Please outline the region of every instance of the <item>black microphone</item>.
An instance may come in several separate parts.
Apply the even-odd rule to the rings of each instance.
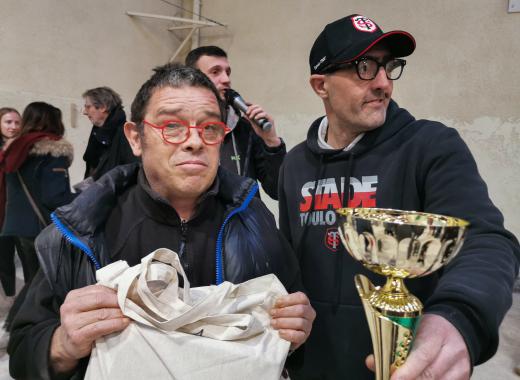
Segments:
[[[248,106],[245,101],[240,95],[240,94],[232,89],[225,89],[225,99],[228,104],[235,107],[239,110],[245,113],[247,112]],[[258,119],[252,119],[256,124],[261,127],[263,131],[267,131],[272,128],[272,123],[265,118],[260,118]]]

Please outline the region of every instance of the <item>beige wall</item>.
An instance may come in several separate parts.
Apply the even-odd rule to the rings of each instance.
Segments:
[[[329,0],[325,1],[299,0],[258,1],[252,0],[208,0],[203,3],[202,14],[229,26],[203,30],[201,44],[218,44],[228,51],[233,69],[233,85],[243,96],[261,104],[275,116],[277,129],[291,147],[303,140],[310,122],[323,113],[321,103],[308,86],[308,53],[314,40],[326,23],[352,13],[360,13],[372,18],[385,30],[401,29],[411,32],[417,40],[417,49],[408,61],[403,77],[394,85],[394,99],[418,118],[439,120],[459,130],[475,156],[482,176],[486,180],[493,200],[505,215],[507,226],[520,237],[520,13],[507,14],[507,0],[397,0],[393,1],[375,0]],[[471,197],[471,189],[460,189],[467,192]]]
[[[410,57],[404,75],[395,85],[394,98],[417,117],[439,120],[459,130],[475,155],[482,175],[488,184],[492,198],[505,214],[508,227],[520,236],[520,64],[520,45],[518,41],[520,13],[507,14],[507,0],[393,0],[325,0],[203,0],[202,14],[229,26],[202,29],[201,44],[218,44],[228,51],[233,68],[233,85],[247,99],[261,104],[276,117],[277,128],[290,147],[303,140],[309,123],[323,112],[321,103],[308,87],[308,53],[313,41],[326,23],[348,14],[358,12],[373,18],[386,30],[401,28],[417,37],[417,51]],[[81,94],[85,89],[103,85],[111,86],[122,95],[127,110],[140,84],[149,76],[151,68],[168,60],[179,45],[185,32],[170,33],[166,29],[170,24],[165,21],[127,17],[125,10],[180,16],[179,11],[159,0],[72,1],[54,0],[3,0],[0,15],[0,106],[15,106],[21,111],[28,102],[39,100],[48,101],[62,109],[68,136],[75,146],[76,158],[71,171],[72,182],[80,181],[84,168],[82,156],[90,128],[88,120],[80,114]],[[184,0],[183,5],[190,10],[192,1]],[[276,202],[269,202],[271,209],[276,211]],[[181,0],[169,0],[178,4]]]
[[[80,114],[83,101],[81,95],[86,89],[105,85],[111,87],[122,96],[128,116],[131,102],[140,85],[149,77],[153,67],[166,62],[180,43],[167,29],[168,23],[164,21],[129,17],[124,11],[172,14],[177,10],[160,1],[126,0],[107,1],[103,0],[76,1],[52,0],[1,0],[0,16],[0,106],[14,106],[21,112],[28,103],[34,101],[47,101],[63,110],[67,138],[74,144],[75,156],[70,176],[74,184],[82,178],[85,166],[82,157],[91,127],[87,118]]]

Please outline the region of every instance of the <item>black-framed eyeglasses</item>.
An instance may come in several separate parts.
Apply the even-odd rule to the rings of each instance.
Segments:
[[[395,80],[399,79],[406,64],[406,60],[398,58],[393,58],[380,62],[374,58],[370,57],[363,57],[359,59],[351,62],[343,63],[331,66],[323,71],[327,74],[351,67],[355,67],[358,77],[362,80],[373,80],[377,75],[381,67],[383,67],[385,71],[387,79],[391,80]]]
[[[203,142],[207,145],[214,145],[222,142],[226,134],[232,130],[223,122],[208,122],[193,126],[189,125],[188,121],[180,120],[165,120],[160,126],[147,121],[143,119],[143,123],[156,129],[160,129],[165,142],[175,145],[183,143],[189,139],[191,129],[196,129]]]

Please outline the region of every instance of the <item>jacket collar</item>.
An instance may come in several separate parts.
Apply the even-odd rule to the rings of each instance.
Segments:
[[[59,208],[55,211],[56,215],[65,226],[81,236],[93,234],[105,221],[116,204],[118,197],[130,187],[137,184],[141,163],[135,163],[116,167],[94,183],[69,204]],[[219,167],[217,174],[217,181],[203,197],[214,195],[220,198],[228,209],[236,208],[243,203],[256,184],[254,180],[237,175]],[[154,192],[150,194],[158,201],[160,197]]]
[[[31,154],[35,144],[45,139],[50,140],[60,140],[62,136],[43,132],[31,132],[16,139],[7,149],[7,150],[0,155],[0,161],[2,168],[6,172],[15,172],[25,161],[28,155]]]

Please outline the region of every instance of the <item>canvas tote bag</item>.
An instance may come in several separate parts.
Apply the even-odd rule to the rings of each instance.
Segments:
[[[118,261],[103,268],[96,273],[98,283],[117,290],[118,302],[123,313],[133,320],[125,330],[98,339],[92,351],[85,379],[92,380],[136,379],[223,380],[279,379],[288,353],[290,343],[280,338],[277,331],[270,326],[269,312],[278,296],[288,294],[275,275],[267,275],[239,284],[225,282],[219,285],[191,288],[176,253],[167,249],[158,249],[142,259],[141,263],[131,268],[125,261]],[[183,287],[179,287],[179,275],[183,280]]]

